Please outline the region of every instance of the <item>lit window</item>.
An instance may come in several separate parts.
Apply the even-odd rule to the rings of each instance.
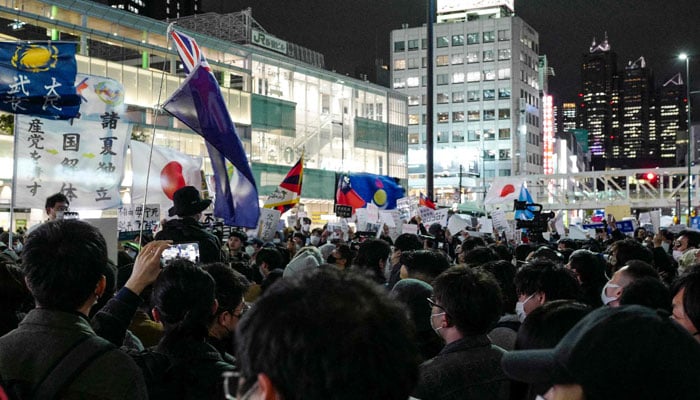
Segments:
[[[452,83],[463,83],[465,78],[464,72],[454,72],[452,76]]]
[[[404,59],[396,59],[394,62],[394,69],[397,70],[402,70],[406,69],[406,60]]]

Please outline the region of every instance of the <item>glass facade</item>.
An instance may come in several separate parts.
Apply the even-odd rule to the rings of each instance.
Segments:
[[[407,181],[407,96],[377,85],[339,75],[287,57],[249,46],[239,45],[192,32],[185,32],[196,39],[220,83],[224,100],[235,123],[256,176],[269,165],[292,166],[303,152],[307,171],[318,170],[321,175],[343,170],[386,174]],[[125,100],[135,136],[148,140],[155,133],[154,143],[204,158],[205,175],[211,173],[204,142],[199,136],[168,115],[154,115],[154,105],[163,103],[182,83],[184,76],[174,48],[166,36],[168,24],[84,0],[60,0],[48,2],[33,0],[0,0],[0,34],[3,40],[69,40],[79,42],[78,72],[111,77],[123,83],[125,90]],[[417,40],[397,40],[392,48],[397,52],[417,49]],[[304,191],[309,197],[331,201],[326,192],[311,193]],[[18,18],[26,23],[21,30],[13,30],[8,24]],[[406,56],[395,62],[395,67],[406,69]],[[416,68],[418,57],[408,58],[408,68]],[[260,191],[262,198],[268,193]]]

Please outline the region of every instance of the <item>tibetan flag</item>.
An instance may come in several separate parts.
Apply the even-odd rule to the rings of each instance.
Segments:
[[[419,201],[419,206],[421,206],[429,208],[435,210],[436,206],[432,200],[428,198],[421,192],[420,194]]]
[[[260,211],[256,184],[244,149],[224,102],[218,83],[212,74],[203,68],[201,64],[197,64],[195,68],[163,106],[166,111],[198,133],[206,140],[215,176],[216,192],[214,215],[223,219],[227,225],[251,228],[257,227]],[[230,170],[226,161],[230,162],[232,166]]]
[[[366,173],[349,173],[340,175],[337,180],[336,200],[336,204],[341,205],[348,205],[357,208],[364,208],[369,202],[381,209],[395,209],[397,199],[404,197],[404,189],[398,184],[396,179],[388,176],[378,175]]]
[[[485,197],[484,201],[484,205],[508,204],[512,205],[514,200],[518,199],[520,194],[521,188],[523,187],[524,179],[515,177],[499,177],[494,179]]]
[[[32,115],[50,119],[69,119],[77,117],[79,113],[81,98],[77,92],[75,85],[77,70],[75,55],[77,43],[71,42],[0,42],[0,110],[11,113]]]
[[[299,202],[302,188],[303,172],[303,154],[298,161],[290,170],[280,185],[268,198],[263,207],[266,208],[274,208],[283,213],[295,206]]]

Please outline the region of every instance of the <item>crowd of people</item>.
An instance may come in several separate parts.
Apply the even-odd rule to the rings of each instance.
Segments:
[[[190,187],[176,191],[170,220],[150,243],[145,236],[135,258],[123,253],[117,266],[107,260],[107,243],[97,229],[82,221],[53,218],[28,233],[17,260],[1,260],[0,399],[59,398],[134,399],[550,399],[694,399],[700,397],[700,263],[700,232],[685,229],[679,233],[637,231],[631,238],[613,229],[586,240],[532,241],[518,246],[465,231],[451,232],[440,225],[421,226],[418,234],[371,237],[351,232],[347,240],[304,219],[266,242],[235,229],[223,241],[199,224],[202,212],[211,204]],[[199,243],[200,257],[196,263],[182,258],[163,266],[160,254],[173,243]]]

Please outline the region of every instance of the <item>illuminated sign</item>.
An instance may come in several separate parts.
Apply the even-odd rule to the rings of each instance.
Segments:
[[[544,159],[543,166],[545,174],[553,174],[554,172],[553,158],[554,148],[554,134],[553,123],[554,119],[553,110],[553,99],[551,95],[545,95],[543,98],[543,136],[544,148],[543,157]]]
[[[287,54],[287,42],[279,39],[265,32],[256,29],[252,29],[251,41],[252,43],[260,46],[283,54]]]
[[[514,0],[437,0],[437,14],[451,13],[471,10],[496,7],[505,6],[514,12]]]

